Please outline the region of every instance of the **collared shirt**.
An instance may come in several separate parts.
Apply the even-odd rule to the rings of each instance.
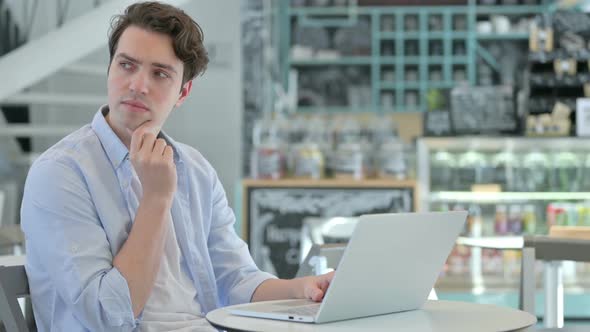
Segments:
[[[105,105],[95,116],[92,123],[67,136],[40,156],[31,167],[26,181],[21,211],[21,224],[26,237],[27,262],[26,267],[37,325],[40,331],[130,331],[136,328],[139,320],[134,318],[128,285],[121,273],[113,265],[113,259],[126,241],[133,225],[128,198],[133,169],[128,157],[128,150],[106,122],[104,115],[109,110]],[[212,166],[194,149],[162,135],[173,146],[178,183],[171,210],[172,219],[182,257],[182,265],[197,289],[197,299],[204,314],[221,306],[248,302],[259,284],[273,276],[257,269],[249,253],[246,245],[234,232],[235,217],[227,202],[224,190]]]

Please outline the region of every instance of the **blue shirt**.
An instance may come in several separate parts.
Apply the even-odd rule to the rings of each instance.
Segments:
[[[121,273],[113,265],[113,259],[126,241],[133,224],[127,199],[133,172],[126,147],[111,129],[104,117],[109,108],[105,106],[95,115],[92,123],[67,136],[40,156],[31,167],[26,181],[21,211],[21,224],[26,237],[26,266],[35,316],[39,331],[132,331],[141,319],[134,318],[128,285]],[[234,231],[235,216],[228,205],[224,190],[212,166],[194,149],[163,135],[173,149],[178,178],[177,192],[174,197],[171,213],[182,258],[182,267],[197,289],[197,300],[205,313],[221,306],[249,302],[258,284],[274,276],[260,271],[255,265],[245,244]]]

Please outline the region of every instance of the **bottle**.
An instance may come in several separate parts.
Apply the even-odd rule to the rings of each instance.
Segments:
[[[495,220],[495,231],[496,235],[506,235],[508,232],[508,225],[507,206],[505,205],[497,205],[496,207]]]
[[[536,215],[535,206],[532,204],[528,204],[524,206],[523,221],[523,230],[525,234],[535,234],[536,228]]]
[[[509,214],[508,219],[509,232],[515,235],[519,235],[522,233],[523,223],[522,217],[521,206],[519,205],[511,205]]]

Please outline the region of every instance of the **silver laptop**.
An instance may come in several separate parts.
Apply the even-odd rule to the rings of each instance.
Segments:
[[[455,242],[465,223],[467,215],[466,211],[384,214],[365,215],[361,216],[336,270],[333,280],[321,304],[306,300],[286,300],[251,303],[235,307],[229,311],[234,315],[302,322],[322,323],[418,309],[424,304]]]

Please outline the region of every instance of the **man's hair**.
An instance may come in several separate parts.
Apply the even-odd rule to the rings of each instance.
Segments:
[[[111,29],[108,43],[110,55],[109,68],[112,62],[119,40],[125,29],[131,26],[135,26],[150,31],[169,35],[173,41],[173,47],[175,54],[184,64],[182,85],[187,82],[204,73],[209,60],[207,52],[203,44],[204,36],[202,29],[193,19],[182,10],[173,6],[157,2],[144,2],[130,5],[123,14],[114,16],[111,22]]]

